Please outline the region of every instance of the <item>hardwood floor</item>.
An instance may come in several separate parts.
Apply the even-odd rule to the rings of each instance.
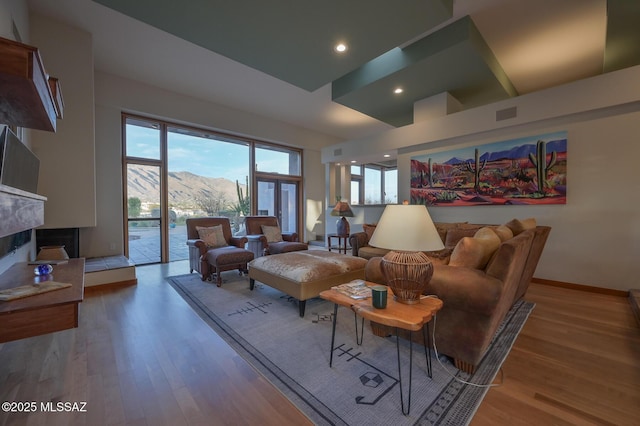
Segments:
[[[503,424],[543,424],[566,425],[580,424],[617,425],[637,425],[640,421],[640,331],[627,298],[566,289],[533,283],[524,298],[537,304],[503,366],[504,384],[489,391],[471,424],[475,426]]]
[[[210,329],[163,279],[163,275],[174,275],[188,272],[188,262],[137,267],[138,285],[119,289],[91,290],[81,305],[79,328],[62,332],[6,343],[0,346],[0,401],[33,401],[37,403],[37,413],[0,413],[0,425],[117,425],[124,424],[147,425],[298,425],[311,424],[308,419]],[[39,404],[46,401],[63,402],[87,402],[86,413],[42,413]]]
[[[138,285],[134,287],[91,291],[81,305],[80,328],[6,343],[0,345],[0,401],[33,401],[38,405],[35,413],[0,413],[0,425],[108,425],[128,424],[151,425],[303,425],[311,423],[294,406],[257,373],[199,318],[162,278],[167,275],[181,274],[188,270],[188,262],[137,267]],[[504,385],[489,390],[471,425],[522,424],[637,424],[640,412],[640,332],[626,298],[532,284],[526,297],[537,305],[504,365]],[[40,404],[49,402],[87,402],[86,412],[42,412]]]

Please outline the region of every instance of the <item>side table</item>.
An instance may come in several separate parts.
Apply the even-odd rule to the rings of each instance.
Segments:
[[[337,246],[332,246],[332,239],[337,238],[338,242],[337,248],[339,253],[347,254],[347,248],[349,235],[327,234],[328,251],[330,251]]]
[[[373,307],[371,298],[357,300],[335,290],[331,289],[320,293],[320,297],[334,303],[334,311],[331,342],[330,367],[332,363],[335,339],[335,332],[338,306],[343,306],[352,309],[356,315],[365,319],[395,328],[401,404],[402,413],[406,415],[410,413],[411,397],[412,359],[412,332],[422,330],[428,376],[432,378],[432,371],[430,351],[430,345],[429,322],[442,307],[444,303],[439,299],[432,297],[423,297],[418,304],[409,305],[397,302],[389,288],[388,291],[387,308],[379,309]],[[403,329],[411,332],[409,343],[409,381],[407,407],[405,411],[400,358],[400,350],[398,329]],[[357,322],[356,320],[356,337],[358,340]],[[367,282],[369,286],[378,284]],[[362,337],[358,343],[362,342]]]
[[[247,241],[246,248],[254,253],[254,258],[260,257],[264,255],[264,249],[262,241],[262,235],[247,235]]]

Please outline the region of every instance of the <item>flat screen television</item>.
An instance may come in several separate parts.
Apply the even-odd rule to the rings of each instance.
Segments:
[[[10,253],[18,249],[31,241],[32,231],[31,229],[23,231],[17,233],[0,238],[0,258],[2,258]]]
[[[0,184],[1,184],[33,193],[37,192],[38,177],[40,161],[31,151],[27,146],[23,144],[17,136],[12,132],[10,128],[5,126],[0,137]]]

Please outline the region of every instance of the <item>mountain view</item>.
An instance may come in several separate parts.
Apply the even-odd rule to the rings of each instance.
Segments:
[[[195,199],[216,194],[231,204],[237,203],[237,195],[236,182],[223,178],[212,178],[181,171],[182,172],[168,172],[168,194],[170,206],[195,207]],[[129,165],[128,172],[128,198],[138,197],[143,203],[147,202],[151,203],[158,202],[158,195],[160,191],[160,179],[156,169],[151,170],[145,166],[139,165]],[[240,186],[244,194],[246,194],[246,184],[241,182]]]
[[[507,159],[511,160],[516,159],[528,158],[529,154],[535,154],[536,149],[536,145],[532,144],[525,144],[516,146],[510,149],[492,152],[485,152],[480,156],[480,160],[495,161],[503,160]],[[546,142],[546,150],[549,152],[555,151],[559,153],[566,153],[567,147],[567,143],[566,138],[562,140],[554,140]],[[463,159],[453,157],[442,164],[455,165],[468,162],[474,160],[471,158]]]

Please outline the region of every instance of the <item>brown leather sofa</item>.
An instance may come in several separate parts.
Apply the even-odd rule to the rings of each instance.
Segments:
[[[450,264],[448,259],[439,259],[434,261],[434,274],[424,294],[437,295],[443,302],[443,308],[438,312],[435,333],[436,346],[439,352],[452,358],[459,369],[472,373],[482,358],[498,327],[511,307],[525,295],[537,265],[551,228],[546,226],[536,226],[529,229],[517,229],[513,232],[514,236],[501,242],[484,267],[475,267],[458,264]],[[380,266],[381,257],[374,257],[369,260],[365,269],[366,280],[386,284]],[[392,334],[392,329],[372,322],[373,333],[382,336]],[[413,333],[420,338],[421,333]],[[451,259],[456,255],[452,252]]]
[[[438,232],[445,246],[443,250],[432,252],[425,252],[432,258],[445,258],[450,255],[453,249],[460,239],[464,237],[472,237],[476,231],[486,225],[478,224],[470,224],[466,222],[462,223],[435,223]],[[371,246],[369,242],[376,226],[375,224],[363,224],[363,231],[350,234],[349,239],[350,245],[352,249],[352,255],[367,259],[384,256],[389,250]]]

